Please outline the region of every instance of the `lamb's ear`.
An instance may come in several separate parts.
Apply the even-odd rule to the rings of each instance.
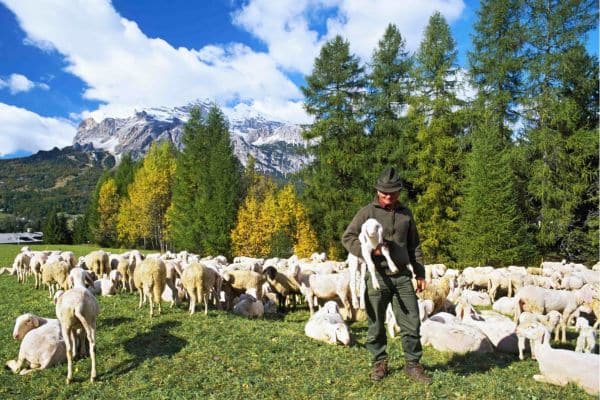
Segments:
[[[35,328],[39,327],[40,323],[38,322],[40,322],[38,318],[32,317],[31,318],[32,324],[34,327]]]
[[[378,223],[377,230],[378,243],[383,243],[383,227],[380,223],[379,225]]]

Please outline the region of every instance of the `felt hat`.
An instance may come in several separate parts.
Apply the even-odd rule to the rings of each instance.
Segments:
[[[396,192],[401,190],[402,186],[401,178],[397,173],[395,168],[391,167],[385,169],[379,176],[375,185],[375,189],[381,192],[388,193]]]

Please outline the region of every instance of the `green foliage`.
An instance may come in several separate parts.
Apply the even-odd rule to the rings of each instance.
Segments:
[[[44,242],[51,244],[66,244],[71,243],[71,234],[67,225],[67,219],[64,213],[60,213],[54,208],[50,213],[45,221],[43,228],[44,238]]]
[[[177,160],[177,171],[174,184],[172,205],[169,211],[169,236],[175,248],[211,255],[231,255],[230,232],[234,226],[237,211],[243,189],[241,183],[241,167],[234,154],[227,123],[223,113],[214,105],[204,118],[198,109],[192,111],[190,119],[184,127],[184,148]]]
[[[198,311],[191,317],[187,311],[187,302],[170,310],[164,302],[162,315],[149,319],[147,309],[137,310],[138,295],[120,294],[109,297],[99,296],[100,312],[97,322],[96,347],[98,377],[96,382],[89,383],[90,359],[85,358],[74,361],[74,383],[65,386],[66,363],[24,376],[5,371],[0,376],[0,399],[86,399],[106,400],[126,397],[130,399],[306,399],[318,397],[335,400],[382,399],[594,399],[573,384],[562,387],[534,381],[532,376],[538,373],[537,361],[528,358],[520,362],[515,355],[502,354],[461,356],[438,352],[429,347],[424,348],[423,364],[433,378],[433,385],[427,386],[409,380],[403,373],[404,358],[400,339],[390,339],[388,343],[391,373],[381,384],[373,384],[368,377],[371,369],[368,352],[364,347],[367,335],[366,321],[353,323],[351,329],[357,344],[351,347],[335,346],[317,342],[305,336],[304,326],[309,316],[306,304],[283,316],[252,320],[210,308],[207,316]],[[31,279],[24,285],[18,285],[14,276],[0,275],[0,292],[3,296],[0,305],[0,358],[4,362],[17,357],[19,345],[11,336],[15,318],[25,312],[53,318],[55,310],[46,290],[35,290]],[[98,248],[88,246],[34,246],[34,250],[52,249],[71,250],[78,257]],[[19,250],[19,246],[0,246],[0,266],[10,265]],[[567,338],[569,348],[574,348],[576,333],[569,327]],[[118,254],[125,249],[105,249]]]

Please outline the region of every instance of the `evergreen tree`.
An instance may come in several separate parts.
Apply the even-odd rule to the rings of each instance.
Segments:
[[[172,207],[169,211],[170,235],[175,247],[210,255],[231,254],[230,232],[233,229],[242,191],[241,167],[234,153],[225,117],[217,107],[213,106],[204,119],[198,109],[192,111],[190,119],[184,128],[184,148],[177,161],[178,165],[175,181]]]
[[[319,240],[332,258],[342,257],[343,251],[340,242],[340,238],[345,228],[358,208],[364,204],[370,196],[366,190],[372,186],[372,174],[368,166],[372,156],[366,151],[367,142],[364,132],[362,109],[364,103],[365,79],[363,69],[355,55],[350,54],[348,42],[337,36],[324,44],[315,62],[312,74],[306,77],[306,86],[302,88],[305,98],[305,110],[315,117],[315,122],[304,134],[306,139],[319,139],[307,151],[316,158],[300,175],[304,185],[303,202],[309,211],[310,219],[316,229]]]
[[[85,244],[90,242],[90,237],[88,229],[88,224],[86,218],[86,214],[75,218],[73,222],[73,229],[72,240],[73,244]]]
[[[52,209],[49,214],[43,226],[44,242],[48,244],[66,244],[71,243],[70,233],[68,229],[66,217],[62,214],[58,213],[57,209]]]
[[[455,231],[460,198],[459,185],[462,173],[461,162],[462,155],[459,141],[464,129],[464,123],[460,111],[454,111],[461,104],[455,96],[456,78],[456,47],[448,25],[441,13],[437,12],[431,16],[416,57],[416,91],[419,95],[414,97],[411,117],[418,130],[416,136],[416,143],[409,156],[413,169],[412,184],[416,192],[417,204],[412,208],[418,225],[425,258],[431,262],[446,262],[452,259],[450,247],[450,233]]]
[[[472,150],[467,159],[464,187],[464,202],[460,211],[460,218],[458,222],[458,233],[454,248],[459,262],[464,265],[486,265],[501,266],[531,261],[535,256],[535,247],[520,213],[515,194],[515,178],[510,165],[510,149],[505,138],[498,131],[497,117],[490,109],[480,108],[471,139]]]
[[[112,175],[114,179],[119,197],[124,198],[127,194],[128,186],[132,183],[135,175],[135,171],[139,168],[140,164],[134,161],[130,154],[131,153],[125,153],[122,157],[118,165],[115,169]]]
[[[524,104],[526,121],[525,128],[530,174],[528,190],[538,211],[538,242],[544,253],[555,251],[563,253],[572,231],[579,237],[579,230],[584,228],[588,219],[597,209],[597,167],[598,163],[597,142],[597,93],[598,83],[597,62],[585,54],[582,42],[588,32],[597,26],[598,3],[591,0],[525,0],[527,14],[528,82]]]
[[[405,48],[405,41],[395,25],[389,24],[372,57],[369,78],[369,92],[366,100],[370,132],[369,148],[364,151],[371,151],[372,163],[370,170],[372,174],[371,181],[375,181],[376,177],[386,166],[393,165],[398,167],[404,179],[409,168],[407,161],[407,157],[415,139],[407,125],[407,119],[405,113],[411,93],[411,76],[414,62]]]

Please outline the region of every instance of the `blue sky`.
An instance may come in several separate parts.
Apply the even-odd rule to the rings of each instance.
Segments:
[[[271,118],[293,122],[308,122],[310,118],[303,112],[300,87],[323,43],[338,33],[350,41],[351,50],[366,62],[388,23],[396,23],[406,41],[408,50],[416,51],[430,15],[436,10],[441,12],[451,26],[459,51],[459,61],[464,67],[478,1],[446,0],[139,0],[0,0],[0,158],[19,156],[45,149],[70,145],[78,125],[84,118],[125,117],[144,107],[184,105],[196,99],[209,99],[221,105],[227,112],[236,107],[253,109]],[[597,32],[588,42],[597,55]]]

